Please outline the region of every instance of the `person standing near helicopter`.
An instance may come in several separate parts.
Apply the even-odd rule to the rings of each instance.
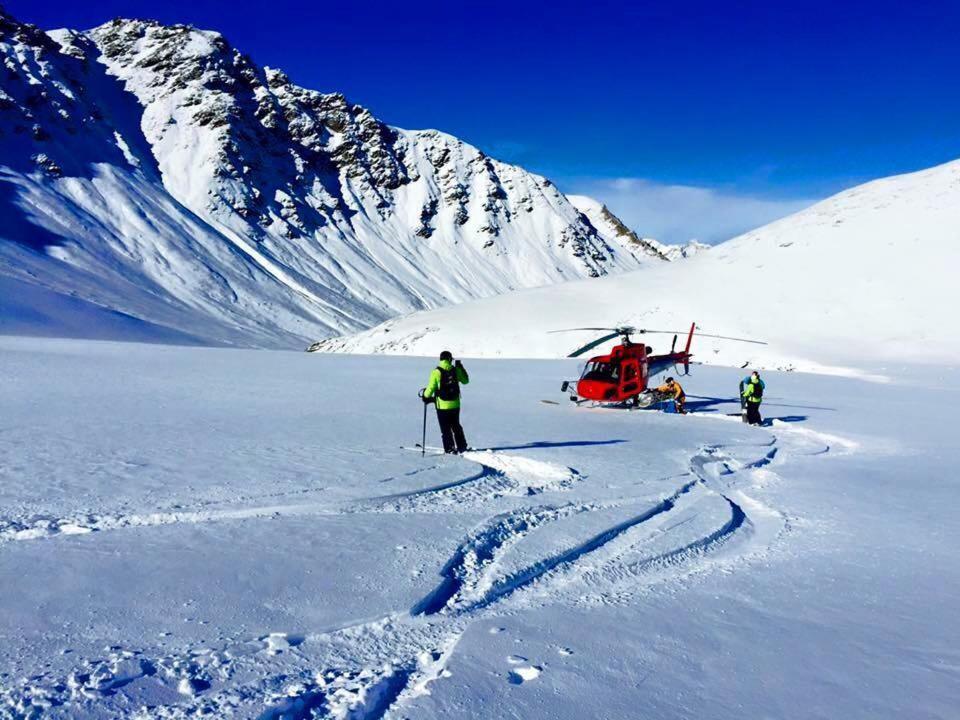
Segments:
[[[673,377],[667,377],[665,383],[655,389],[655,392],[664,394],[673,399],[675,412],[679,414],[686,414],[685,405],[685,393],[681,385],[675,381]]]

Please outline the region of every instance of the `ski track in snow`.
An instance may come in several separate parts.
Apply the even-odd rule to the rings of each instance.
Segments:
[[[83,660],[67,677],[40,675],[0,692],[0,718],[31,718],[45,716],[96,717],[116,711],[108,702],[134,683],[157,683],[167,703],[138,709],[133,718],[251,717],[266,720],[321,718],[366,719],[401,717],[401,710],[448,674],[445,665],[469,625],[535,604],[624,602],[657,584],[717,568],[732,568],[767,554],[791,526],[789,517],[748,493],[778,478],[771,468],[793,457],[854,452],[856,443],[808,429],[773,425],[768,442],[755,445],[706,445],[692,453],[682,484],[669,493],[639,509],[634,498],[605,504],[551,503],[519,507],[489,517],[464,538],[441,569],[439,584],[406,612],[318,634],[277,633],[216,648],[201,647],[156,658],[139,649],[108,647],[101,658]],[[334,505],[305,504],[59,519],[38,517],[28,521],[0,521],[0,542],[171,524],[261,519],[284,515],[371,512],[482,512],[484,505],[505,495],[534,499],[563,499],[559,494],[585,478],[577,469],[492,451],[474,451],[462,456],[481,468],[463,479],[415,490]],[[552,523],[587,523],[599,513],[618,513],[623,517],[599,532],[586,532],[580,542],[512,568],[504,567],[526,539]],[[532,665],[511,668],[506,680],[517,685],[535,679],[543,668]],[[710,517],[703,528],[695,524],[702,514]]]
[[[478,505],[506,495],[531,496],[552,490],[566,490],[583,478],[576,469],[514,455],[508,455],[485,450],[465,452],[462,457],[481,466],[481,471],[464,479],[416,490],[378,497],[359,505],[358,508],[368,511],[397,512],[475,512]]]
[[[186,523],[190,524],[301,515],[338,514],[349,512],[429,512],[474,511],[477,505],[504,495],[529,496],[552,490],[566,490],[582,477],[575,469],[521,457],[498,454],[490,450],[464,453],[464,458],[482,466],[480,471],[465,478],[431,487],[372,498],[352,503],[276,503],[221,510],[207,509],[213,502],[197,503],[202,509],[177,509],[139,514],[117,515],[82,514],[64,518],[39,515],[20,519],[0,518],[0,543],[50,538],[61,535],[75,535],[129,528],[141,528]],[[240,497],[239,502],[268,499],[276,500],[303,497],[322,492],[324,487]]]
[[[63,518],[37,516],[24,520],[0,520],[0,543],[50,538],[62,535],[76,535],[130,528],[143,528],[185,523],[191,524],[234,520],[257,519],[295,515],[336,514],[327,507],[308,504],[293,505],[270,505],[218,511],[211,510],[159,512],[124,515],[85,515]]]

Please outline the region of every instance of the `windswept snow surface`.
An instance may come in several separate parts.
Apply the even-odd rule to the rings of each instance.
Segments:
[[[764,409],[772,424],[753,429],[738,422],[735,369],[701,368],[685,383],[694,414],[684,417],[649,411],[594,410],[541,403],[575,367],[566,361],[471,361],[463,421],[475,450],[458,458],[416,452],[423,410],[415,395],[431,365],[413,358],[317,356],[294,353],[0,338],[0,579],[0,717],[103,718],[634,718],[749,717],[954,718],[960,701],[958,525],[955,521],[958,452],[950,418],[960,387],[957,371],[912,372],[885,386],[845,378],[769,373]],[[427,443],[438,442],[432,416]]]
[[[683,330],[696,320],[704,332],[768,340],[768,347],[699,339],[692,348],[698,360],[712,363],[837,372],[905,361],[950,364],[960,355],[960,334],[954,332],[960,292],[955,270],[960,264],[960,160],[923,171],[874,181],[839,194],[808,209],[714,247],[687,260],[602,279],[521,292],[392,320],[358,335],[322,342],[323,351],[433,355],[446,348],[461,356],[506,357],[561,357],[596,337],[598,333],[546,334],[564,328],[627,325],[650,329]],[[669,346],[669,336],[648,336],[657,351]]]

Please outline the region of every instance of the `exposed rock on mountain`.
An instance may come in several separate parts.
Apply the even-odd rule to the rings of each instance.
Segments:
[[[549,180],[496,160],[449,135],[432,130],[408,131],[389,126],[341,95],[296,87],[280,70],[259,67],[215,32],[134,20],[116,20],[87,32],[63,30],[46,33],[0,14],[0,209],[6,222],[0,228],[0,274],[41,287],[48,299],[58,294],[209,341],[274,346],[301,346],[303,339],[359,330],[398,314],[546,284],[634,269],[657,253],[638,252],[634,240],[606,235],[585,218]]]

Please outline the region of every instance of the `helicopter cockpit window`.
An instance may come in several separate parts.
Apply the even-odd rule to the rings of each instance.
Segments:
[[[582,378],[584,380],[590,380],[606,382],[617,382],[619,379],[619,365],[615,363],[603,362],[591,362],[586,365]]]

